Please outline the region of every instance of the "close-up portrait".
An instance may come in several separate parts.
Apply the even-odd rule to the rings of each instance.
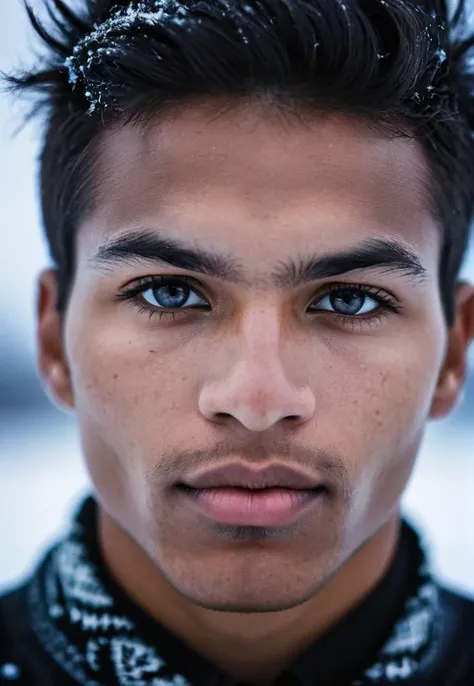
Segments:
[[[0,686],[474,686],[474,0],[0,0],[0,669]]]

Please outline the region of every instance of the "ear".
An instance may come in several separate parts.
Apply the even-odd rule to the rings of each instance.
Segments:
[[[441,371],[429,416],[434,420],[449,414],[462,399],[462,389],[467,369],[467,351],[474,338],[474,287],[468,283],[460,282],[457,287],[455,297],[455,319],[448,331],[448,339],[445,360]]]
[[[50,268],[41,272],[38,281],[37,310],[37,347],[38,351],[37,358],[39,370],[53,401],[61,406],[65,406],[72,409],[74,405],[73,395],[70,375],[64,347],[63,330],[63,320],[56,308],[58,289],[56,272]]]

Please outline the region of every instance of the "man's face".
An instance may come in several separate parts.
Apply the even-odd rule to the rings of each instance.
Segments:
[[[303,119],[264,115],[255,107],[214,114],[194,107],[171,119],[142,128],[129,126],[106,135],[102,142],[95,209],[80,228],[77,239],[77,272],[64,327],[65,354],[71,381],[70,403],[77,413],[84,453],[100,504],[145,551],[169,583],[189,600],[210,608],[276,609],[293,606],[312,596],[351,554],[398,512],[400,496],[410,474],[437,391],[448,341],[438,286],[440,234],[430,213],[426,187],[427,168],[419,147],[408,139],[388,139],[347,118]],[[257,527],[224,525],[197,510],[176,486],[198,471],[232,461],[261,466],[280,462],[302,468],[325,486],[319,499],[290,525]],[[125,239],[112,255],[102,246],[142,231],[211,254],[227,262],[218,274],[201,273],[192,260],[183,268],[138,256],[126,258]],[[331,271],[295,278],[307,262],[342,253],[371,253],[376,241],[394,242],[421,263],[419,269],[396,263],[347,270],[346,260],[332,261]],[[143,287],[134,300],[117,297],[140,283]],[[172,277],[173,282],[150,283],[150,277]],[[366,261],[394,258],[387,245],[383,256]]]

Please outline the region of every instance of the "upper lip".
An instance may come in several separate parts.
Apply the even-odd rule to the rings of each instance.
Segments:
[[[284,488],[306,490],[312,489],[322,486],[321,481],[299,469],[288,465],[276,464],[257,469],[243,463],[233,463],[226,465],[222,465],[196,474],[181,482],[186,486],[197,489],[206,489],[222,487],[232,487],[252,489],[277,488]]]

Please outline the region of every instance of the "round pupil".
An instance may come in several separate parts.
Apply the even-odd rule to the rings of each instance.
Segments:
[[[357,313],[363,306],[365,298],[365,294],[354,294],[354,292],[348,291],[341,291],[337,293],[331,294],[330,299],[331,305],[334,309],[342,311],[342,313],[352,315]]]
[[[189,294],[189,288],[185,286],[180,286],[172,284],[167,284],[154,289],[153,290],[153,294],[156,300],[164,307],[173,308],[182,307],[188,298]]]

